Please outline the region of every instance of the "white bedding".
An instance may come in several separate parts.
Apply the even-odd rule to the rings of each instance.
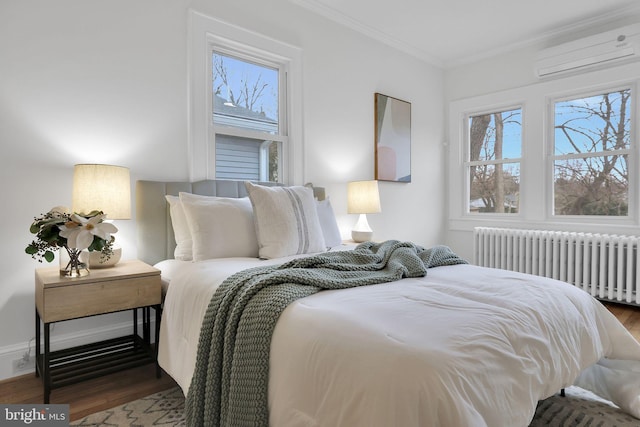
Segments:
[[[169,286],[172,278],[176,272],[180,270],[184,265],[192,263],[189,260],[189,262],[173,259],[167,259],[169,260],[164,260],[156,264],[155,267],[161,271],[161,280],[162,292],[163,296],[166,295]]]
[[[610,361],[595,365],[601,358],[620,359],[621,379],[634,385],[624,396],[632,406],[640,406],[640,373],[631,378],[625,370],[639,370],[640,346],[609,311],[583,291],[563,282],[511,272],[465,265],[431,268],[426,277],[336,291],[324,291],[294,302],[282,314],[276,326],[271,344],[269,390],[270,425],[279,427],[308,426],[354,427],[361,426],[528,426],[538,401],[573,383],[582,371],[581,384],[603,395],[619,386],[615,382],[605,390],[598,390],[597,380]],[[290,258],[262,261],[250,258],[217,259],[195,263],[185,262],[171,273],[171,283],[165,299],[159,346],[159,362],[187,394],[194,368],[201,321],[214,290],[228,275],[246,268],[282,262]]]

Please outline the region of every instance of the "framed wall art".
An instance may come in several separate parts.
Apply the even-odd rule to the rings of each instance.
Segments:
[[[375,179],[382,181],[405,182],[411,182],[411,103],[378,93],[375,93]]]

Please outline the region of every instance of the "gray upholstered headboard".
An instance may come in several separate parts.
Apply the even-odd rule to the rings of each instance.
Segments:
[[[139,180],[136,184],[136,211],[137,233],[137,246],[138,258],[152,265],[164,259],[173,258],[176,244],[170,217],[169,207],[164,195],[176,195],[180,192],[187,192],[200,195],[237,198],[247,196],[244,181],[224,180],[206,180],[195,182],[167,182]],[[314,187],[314,192],[319,200],[324,199],[324,188]],[[278,184],[271,182],[258,182],[263,185],[273,186]]]

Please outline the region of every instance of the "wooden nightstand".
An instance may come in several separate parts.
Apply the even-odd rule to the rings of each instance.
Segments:
[[[89,275],[81,278],[60,278],[58,267],[36,269],[35,276],[36,320],[36,376],[42,376],[44,385],[44,404],[49,403],[50,393],[52,389],[121,370],[149,363],[156,362],[156,377],[160,377],[160,368],[157,362],[157,344],[154,351],[150,341],[150,309],[155,308],[155,342],[158,342],[159,334],[162,292],[161,287],[160,271],[138,260],[121,261],[114,268],[92,269]],[[51,352],[50,347],[50,325],[56,322],[133,309],[133,335]],[[143,320],[142,337],[138,334],[138,308],[142,308]],[[41,320],[44,327],[44,353],[40,352]]]

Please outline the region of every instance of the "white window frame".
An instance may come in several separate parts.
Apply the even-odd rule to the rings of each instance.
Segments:
[[[639,175],[636,163],[638,142],[635,130],[637,114],[636,107],[637,103],[636,99],[637,93],[633,82],[604,86],[578,91],[572,91],[547,97],[547,120],[549,124],[546,135],[548,157],[547,172],[547,191],[549,195],[547,216],[550,220],[561,223],[572,222],[587,222],[621,224],[635,223],[634,218],[638,217],[638,211],[636,199],[637,183]],[[555,156],[555,103],[563,101],[590,97],[618,91],[630,88],[631,94],[631,110],[630,149],[612,151],[611,154],[621,155],[628,154],[628,192],[628,216],[599,216],[577,215],[555,215],[555,188],[554,183],[555,161],[562,158],[574,158],[601,157],[605,153],[576,154],[565,156]]]
[[[520,170],[520,185],[522,185],[522,178],[524,139],[523,135],[524,127],[524,105],[520,104],[510,104],[495,108],[466,112],[464,116],[464,130],[465,146],[464,151],[465,159],[463,164],[465,169],[465,197],[466,203],[464,209],[464,213],[472,217],[479,216],[485,217],[490,216],[506,217],[510,218],[520,216],[521,208],[521,202],[519,199],[518,209],[517,213],[492,212],[478,213],[471,213],[469,208],[471,187],[470,189],[470,170],[471,166],[477,166],[518,163]],[[521,114],[521,157],[517,158],[513,158],[471,161],[470,146],[470,119],[475,116],[499,113],[511,111],[519,109]]]
[[[216,36],[209,35],[209,58],[207,75],[212,76],[207,79],[207,92],[210,96],[209,108],[210,114],[208,139],[209,143],[208,152],[209,157],[207,175],[215,178],[216,153],[215,144],[216,134],[264,141],[260,144],[260,181],[268,181],[268,167],[263,166],[268,163],[268,150],[271,142],[279,142],[281,146],[281,153],[287,153],[288,147],[288,109],[286,104],[287,86],[288,62],[280,57],[258,49]],[[262,66],[278,70],[278,132],[274,134],[232,126],[216,124],[214,120],[213,103],[213,71],[212,60],[214,53],[218,53]],[[279,155],[279,173],[280,183],[286,175],[285,171],[287,162],[282,160]]]
[[[188,104],[189,126],[188,144],[189,176],[191,181],[206,179],[215,179],[215,132],[219,131],[228,135],[245,136],[244,132],[240,135],[237,128],[220,127],[215,129],[212,122],[213,115],[212,88],[212,52],[214,47],[222,53],[227,52],[242,59],[243,51],[252,62],[261,57],[265,59],[269,65],[278,64],[285,72],[279,74],[281,89],[287,93],[279,108],[280,135],[270,135],[270,139],[282,142],[282,155],[279,173],[281,182],[286,184],[303,183],[304,173],[302,127],[302,72],[301,49],[190,10],[189,15],[189,41],[188,57],[189,75],[189,99]]]
[[[541,81],[524,86],[453,101],[449,104],[448,181],[448,191],[449,229],[453,231],[471,231],[478,226],[497,226],[591,232],[617,234],[636,234],[640,223],[640,167],[640,142],[638,138],[640,116],[638,87],[640,71],[640,62],[634,62],[592,72]],[[629,213],[628,217],[596,216],[555,216],[553,210],[553,158],[554,150],[552,134],[555,127],[554,100],[572,98],[607,92],[624,87],[632,87],[632,120],[631,131],[632,139],[629,157]],[[520,210],[518,214],[472,214],[467,212],[467,175],[464,163],[466,161],[468,116],[489,111],[497,111],[512,105],[521,105],[523,115]]]

